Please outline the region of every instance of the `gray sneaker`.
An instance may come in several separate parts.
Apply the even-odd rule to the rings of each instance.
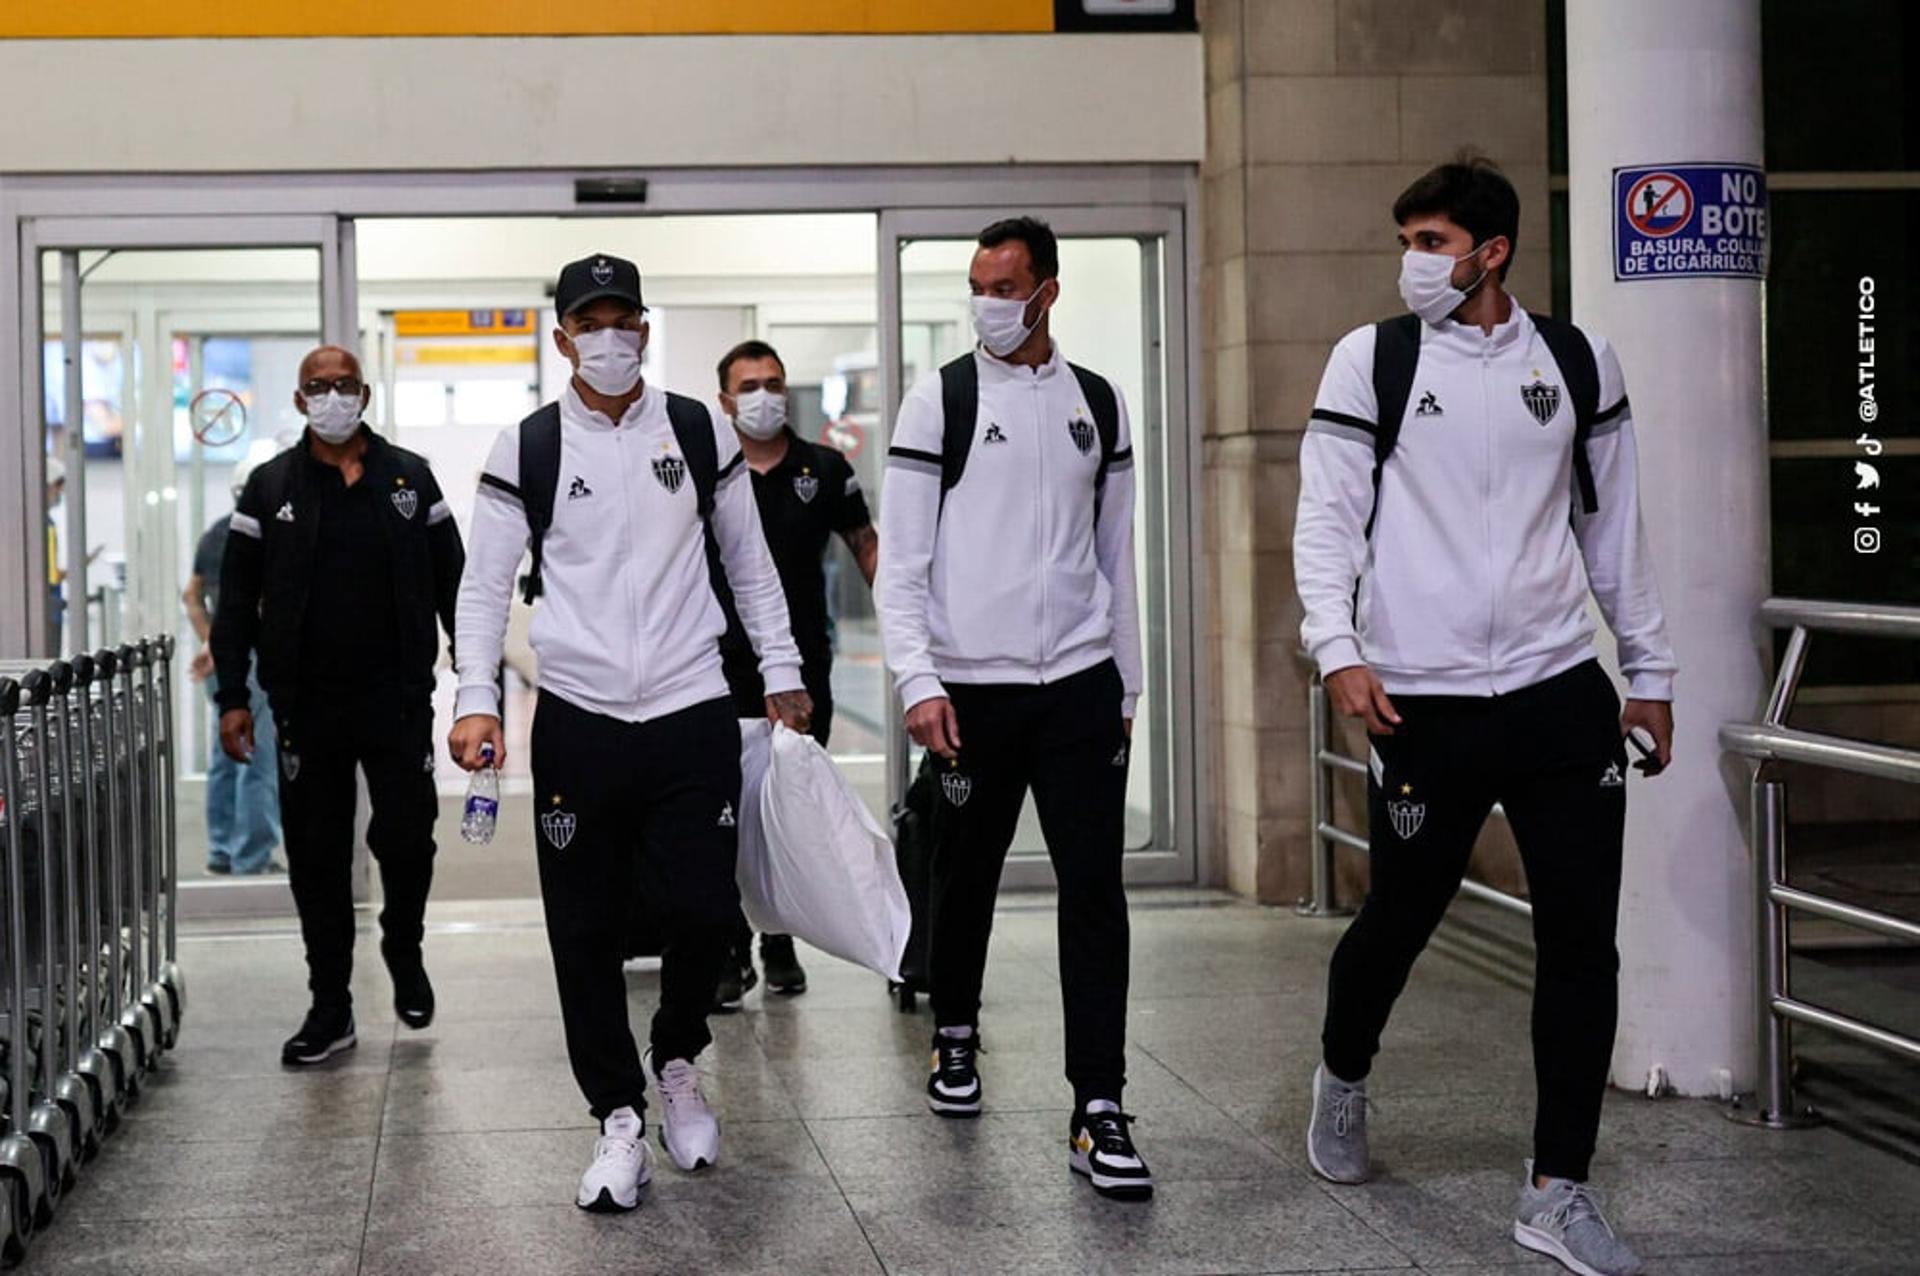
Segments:
[[[1635,1276],[1643,1270],[1641,1260],[1627,1244],[1618,1237],[1603,1214],[1597,1194],[1588,1184],[1550,1177],[1546,1189],[1534,1187],[1533,1161],[1527,1160],[1525,1181],[1517,1204],[1513,1236],[1518,1245],[1553,1258],[1578,1276]]]
[[[1313,1169],[1323,1177],[1337,1184],[1360,1184],[1370,1177],[1367,1125],[1368,1098],[1364,1081],[1351,1086],[1335,1077],[1321,1063],[1314,1073],[1312,1086],[1313,1104],[1307,1139],[1308,1158]]]

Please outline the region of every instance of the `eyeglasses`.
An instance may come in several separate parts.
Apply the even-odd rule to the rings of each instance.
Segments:
[[[365,383],[357,376],[347,375],[332,380],[313,378],[303,382],[300,388],[303,395],[310,398],[325,395],[330,389],[343,395],[356,396],[362,392]]]

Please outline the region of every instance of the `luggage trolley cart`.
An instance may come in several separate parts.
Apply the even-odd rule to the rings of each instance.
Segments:
[[[118,937],[122,968],[115,974],[123,1003],[121,1019],[140,1041],[140,1073],[150,1073],[166,1049],[173,1025],[162,1018],[160,1005],[146,995],[146,845],[148,841],[148,793],[142,766],[142,712],[135,699],[147,650],[124,642],[115,653],[115,671],[108,715],[113,743],[113,773],[120,785],[112,809],[126,835],[121,841],[119,900],[121,904],[121,930]]]
[[[66,1113],[52,1097],[53,978],[34,939],[52,924],[36,908],[45,873],[41,848],[47,845],[41,758],[31,721],[36,717],[43,721],[51,684],[44,672],[13,682],[0,745],[0,780],[6,791],[7,862],[6,869],[8,935],[11,976],[8,987],[6,1030],[11,1108],[7,1156],[0,1156],[0,1163],[17,1173],[28,1149],[39,1164],[38,1185],[27,1183],[35,1227],[49,1224],[75,1172],[73,1132]]]
[[[178,1027],[173,1000],[160,981],[162,859],[164,854],[162,830],[163,806],[158,776],[161,749],[152,668],[156,649],[149,639],[122,649],[132,652],[127,671],[130,722],[129,753],[134,819],[134,994],[156,1023],[160,1050],[169,1050],[176,1044]]]
[[[104,978],[103,922],[101,885],[107,864],[105,841],[111,814],[104,809],[106,790],[104,771],[96,760],[97,737],[94,728],[96,661],[83,653],[68,661],[72,676],[66,719],[66,739],[71,791],[76,809],[74,822],[77,856],[68,862],[78,918],[69,952],[85,956],[69,959],[75,975],[75,1015],[70,1021],[70,1037],[74,1043],[77,1070],[95,1095],[102,1138],[117,1130],[126,1100],[121,1081],[129,1067],[118,1057],[122,1041],[111,1037],[103,1017],[111,1003],[111,991]],[[131,1042],[125,1042],[125,1059],[132,1059]]]
[[[96,1092],[79,1070],[79,1006],[82,999],[78,936],[83,920],[76,888],[79,852],[69,711],[74,672],[67,662],[55,660],[41,668],[23,670],[20,680],[29,711],[36,763],[32,795],[38,807],[38,860],[42,985],[40,1032],[41,1070],[47,1093],[67,1115],[76,1167],[92,1160],[99,1150],[102,1109]]]
[[[100,991],[95,1002],[103,1021],[96,1043],[108,1057],[123,1104],[140,1097],[140,1081],[154,1062],[157,1035],[145,1009],[126,996],[131,976],[127,967],[127,943],[129,810],[127,775],[127,745],[120,650],[103,649],[92,657],[94,694],[86,704],[84,723],[98,804],[99,841],[95,843],[92,879],[98,898],[94,912],[104,932],[94,947],[94,959],[100,968]]]
[[[150,717],[149,737],[154,750],[153,769],[158,827],[156,839],[156,882],[164,920],[154,935],[158,946],[156,983],[168,1000],[176,1031],[186,1009],[185,979],[178,962],[178,912],[179,890],[175,776],[176,764],[172,664],[177,644],[171,635],[162,635],[150,640],[148,704]]]
[[[51,1213],[46,1167],[40,1148],[28,1133],[32,1116],[29,1053],[22,1010],[26,1000],[27,930],[25,878],[20,850],[23,838],[21,784],[13,748],[22,692],[17,680],[0,674],[0,822],[0,852],[4,852],[4,908],[0,910],[9,975],[0,988],[6,1011],[0,1018],[0,1037],[6,1046],[6,1124],[0,1136],[0,1209],[5,1227],[0,1233],[0,1256],[13,1263],[23,1257],[36,1224]]]

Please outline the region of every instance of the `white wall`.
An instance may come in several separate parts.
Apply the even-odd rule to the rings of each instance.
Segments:
[[[1048,35],[1027,36],[694,37],[0,41],[0,172],[210,172],[781,165],[879,165],[1200,161],[1205,147],[1205,96],[1199,35]]]

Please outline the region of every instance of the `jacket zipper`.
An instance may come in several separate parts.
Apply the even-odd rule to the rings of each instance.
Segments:
[[[1041,381],[1037,374],[1030,374],[1032,413],[1036,454],[1035,509],[1035,526],[1038,539],[1040,579],[1040,614],[1036,648],[1036,676],[1043,685],[1046,680],[1046,654],[1049,638],[1048,575],[1051,553],[1045,516],[1047,483],[1045,456],[1047,448],[1042,409],[1044,397]]]
[[[1494,541],[1495,514],[1492,503],[1492,471],[1494,460],[1494,427],[1492,399],[1488,386],[1491,358],[1491,338],[1483,334],[1481,358],[1481,380],[1484,451],[1482,508],[1486,535],[1488,606],[1488,616],[1486,656],[1490,692],[1499,694],[1494,665],[1494,646],[1497,623],[1498,590]]]

